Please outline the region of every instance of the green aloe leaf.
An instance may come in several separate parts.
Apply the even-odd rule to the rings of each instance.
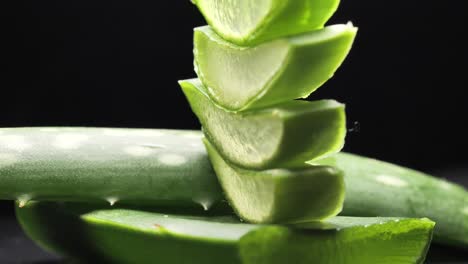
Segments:
[[[224,198],[209,161],[201,139],[202,135],[199,131],[152,129],[65,128],[13,128],[11,129],[0,129],[0,199],[19,200],[24,204],[29,200],[82,201],[98,203],[103,202],[142,205],[195,206],[207,208]]]
[[[207,21],[223,38],[239,45],[253,45],[264,41],[305,32],[320,28],[326,23],[336,10],[339,4],[339,0],[296,0],[292,1],[274,0],[191,0],[197,6]]]
[[[311,166],[307,168],[295,170],[279,169],[260,171],[247,170],[239,168],[225,162],[208,140],[204,139],[205,144],[215,171],[229,201],[240,217],[250,222],[261,223],[278,223],[320,220],[336,215],[341,211],[344,199],[345,189],[342,172],[331,167],[325,166]]]
[[[198,117],[205,130],[207,136],[224,159],[240,167],[252,169],[260,169],[281,168],[304,167],[306,161],[339,151],[343,146],[346,133],[345,106],[333,100],[324,100],[311,102],[301,101],[291,101],[275,107],[258,111],[235,113],[224,110],[212,102],[206,94],[206,90],[199,80],[193,79],[179,82],[194,112]]]
[[[334,166],[345,172],[346,198],[342,215],[361,216],[386,216],[427,217],[436,222],[435,239],[438,242],[464,247],[468,246],[468,194],[464,187],[428,175],[414,170],[377,160],[344,153],[339,153],[326,159],[312,162],[312,164]]]
[[[155,263],[178,264],[182,263],[277,264],[291,263],[302,264],[316,263],[321,264],[353,263],[368,264],[380,263],[389,264],[423,263],[431,238],[434,223],[426,219],[376,218],[358,218],[340,217],[331,219],[324,223],[314,223],[304,224],[299,228],[274,225],[256,225],[241,223],[230,216],[209,217],[167,214],[124,209],[100,210],[86,205],[82,206],[48,203],[31,203],[22,208],[16,208],[17,217],[26,233],[41,246],[62,255],[74,257],[92,263]]]
[[[195,68],[200,79],[208,87],[207,93],[217,104],[232,111],[237,111],[256,108],[262,108],[295,99],[307,97],[330,78],[343,62],[350,50],[358,29],[348,24],[329,26],[323,29],[305,34],[276,40],[253,47],[240,47],[223,40],[208,26],[197,28],[195,30],[194,42]]]

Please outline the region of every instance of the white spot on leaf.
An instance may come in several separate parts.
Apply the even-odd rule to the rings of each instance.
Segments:
[[[57,148],[62,149],[76,149],[82,146],[84,142],[88,140],[89,136],[81,134],[73,133],[69,133],[67,134],[62,134],[58,135],[52,145]]]
[[[396,177],[387,175],[380,175],[376,177],[376,181],[377,181],[386,185],[398,187],[404,187],[408,186],[408,182]]]
[[[143,130],[137,130],[131,133],[137,136],[142,136],[155,137],[159,137],[164,135],[164,133],[162,131],[146,129],[141,129]]]
[[[13,154],[7,153],[0,153],[0,168],[5,167],[7,167],[12,165],[16,163],[20,160],[18,156]]]
[[[180,135],[187,138],[195,138],[200,139],[204,136],[200,133],[192,132],[187,132],[185,133],[181,133]]]
[[[39,131],[44,132],[56,132],[61,131],[57,128],[42,128],[40,129],[39,130]]]
[[[189,144],[190,146],[195,148],[199,148],[203,146],[203,143],[201,142],[194,142]]]
[[[103,129],[103,134],[107,136],[114,136],[123,137],[129,135],[129,132],[123,129]]]
[[[0,136],[0,147],[4,147],[12,150],[19,151],[23,151],[31,147],[31,144],[28,143],[23,136],[11,135],[2,135],[4,136]]]
[[[187,161],[186,158],[180,155],[174,154],[163,154],[158,157],[158,160],[162,163],[166,165],[171,165],[175,166],[184,164]]]
[[[124,148],[124,152],[132,156],[141,157],[149,156],[150,155],[154,153],[154,149],[152,148],[141,146],[129,146]]]

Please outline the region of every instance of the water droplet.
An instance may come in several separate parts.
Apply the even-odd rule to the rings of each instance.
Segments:
[[[207,199],[194,199],[194,202],[202,206],[202,208],[206,211],[208,211],[211,207],[213,204],[213,200]]]
[[[111,206],[113,206],[118,200],[118,198],[114,197],[110,197],[106,199],[107,201],[110,205]]]
[[[19,197],[18,196],[19,207],[22,208],[27,205],[27,204],[31,199],[32,198],[28,195],[23,195]]]

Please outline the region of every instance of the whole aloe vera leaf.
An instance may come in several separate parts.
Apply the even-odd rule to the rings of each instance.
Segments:
[[[152,129],[61,128],[12,128],[10,129],[0,129],[0,199],[20,200],[24,203],[31,199],[38,200],[73,201],[121,203],[138,205],[201,206],[207,208],[223,199],[223,194],[215,176],[203,145],[200,131]]]
[[[96,210],[89,206],[77,210],[75,205],[33,202],[22,208],[16,209],[18,219],[23,228],[32,239],[45,248],[66,256],[70,256],[93,263],[162,263],[173,264],[188,263],[271,264],[297,263],[295,264],[380,263],[387,264],[422,263],[428,248],[434,223],[426,219],[370,218],[358,218],[340,217],[331,219],[325,223],[318,223],[305,224],[299,228],[275,225],[262,225],[244,224],[231,217],[207,217],[166,214],[124,209]]]
[[[311,162],[315,165],[324,165],[335,166],[345,172],[346,197],[342,215],[361,216],[386,216],[427,217],[437,223],[434,235],[437,242],[463,247],[468,246],[468,193],[463,187],[428,175],[414,170],[385,162],[346,153],[339,153],[328,158]]]
[[[261,171],[245,170],[226,163],[209,141],[203,139],[214,169],[230,203],[240,217],[250,222],[257,223],[290,223],[325,219],[336,215],[341,211],[345,194],[345,186],[341,171],[327,166],[311,166],[307,168],[294,170],[282,169],[276,169]]]
[[[292,1],[276,0],[258,0],[254,1],[250,0],[193,0],[209,24],[225,39],[239,45],[253,45],[261,42],[286,36],[293,35],[321,28],[335,12],[339,5],[339,0],[296,0]]]
[[[291,101],[272,108],[249,112],[235,113],[224,110],[212,102],[206,94],[205,88],[198,79],[193,79],[179,82],[190,104],[193,111],[199,119],[209,140],[216,148],[222,157],[230,162],[242,168],[257,169],[304,167],[306,161],[339,151],[343,147],[346,131],[345,106],[333,100],[324,100],[311,102],[301,101]]]
[[[329,26],[320,30],[301,35],[276,40],[253,47],[240,47],[223,40],[208,26],[195,28],[194,41],[195,70],[202,82],[208,87],[207,93],[217,104],[232,111],[238,111],[257,108],[262,108],[300,98],[305,98],[318,88],[330,78],[343,62],[350,50],[358,29],[349,24]]]

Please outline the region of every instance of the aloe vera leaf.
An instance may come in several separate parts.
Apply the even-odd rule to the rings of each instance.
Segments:
[[[414,170],[377,160],[346,153],[339,153],[325,159],[312,162],[311,164],[335,166],[345,172],[346,198],[342,215],[361,216],[393,216],[416,217],[427,217],[437,223],[434,235],[436,241],[441,243],[464,247],[468,246],[468,193],[463,187]]]
[[[194,41],[195,70],[202,82],[208,87],[207,93],[217,104],[232,111],[238,111],[257,108],[262,108],[300,98],[305,98],[318,88],[330,78],[343,62],[350,50],[358,29],[349,24],[329,26],[320,30],[301,35],[276,40],[253,47],[240,47],[223,40],[208,26],[195,28]]]
[[[214,202],[223,200],[223,194],[215,176],[203,145],[200,131],[152,129],[62,128],[12,128],[10,129],[0,129],[0,199],[20,200],[24,203],[31,199],[38,200],[102,202],[143,205],[194,206],[209,208]]]
[[[275,0],[258,0],[254,1],[250,0],[194,0],[193,3],[195,3],[209,24],[225,39],[239,45],[252,45],[281,37],[307,32],[316,29],[322,28],[339,6],[339,0],[297,0],[293,1]]]
[[[342,172],[332,167],[324,166],[311,166],[307,168],[294,170],[282,169],[275,169],[262,171],[246,170],[227,163],[217,152],[210,142],[204,138],[204,142],[214,169],[230,203],[240,217],[250,222],[257,223],[290,223],[325,219],[336,215],[341,211],[344,199],[345,189]]]
[[[229,112],[219,107],[211,101],[205,92],[205,88],[198,79],[188,80],[179,82],[191,106],[192,110],[198,117],[208,138],[214,145],[222,157],[230,162],[242,168],[259,169],[304,167],[306,161],[339,151],[343,147],[346,131],[345,106],[333,100],[323,100],[311,102],[301,101],[291,101],[273,108],[240,113]]]
[[[297,228],[275,225],[257,225],[241,223],[234,218],[228,216],[208,217],[166,214],[124,209],[103,209],[96,210],[92,207],[76,209],[76,205],[33,202],[22,208],[16,208],[17,217],[24,230],[35,241],[48,250],[94,263],[165,263],[170,264],[190,263],[275,264],[294,263],[299,264],[380,263],[387,264],[422,263],[428,248],[434,223],[426,219],[372,218],[359,218],[341,217],[329,219],[324,227],[313,223]]]

